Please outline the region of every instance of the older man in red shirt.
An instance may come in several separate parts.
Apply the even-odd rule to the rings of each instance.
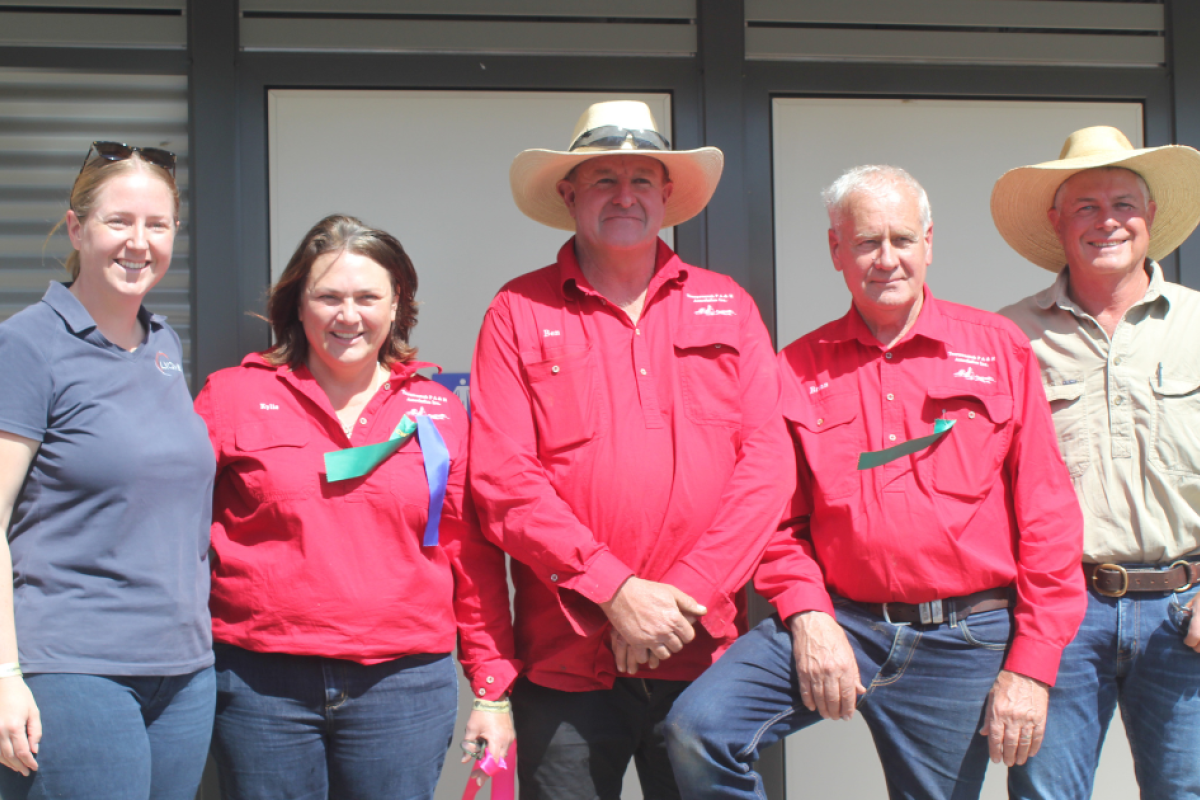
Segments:
[[[674,698],[745,630],[744,588],[794,490],[789,441],[780,411],[780,386],[774,352],[755,304],[742,288],[726,276],[685,264],[658,236],[658,231],[694,216],[706,206],[720,176],[722,156],[715,148],[672,152],[643,103],[616,102],[594,105],[579,121],[570,151],[525,151],[512,164],[513,195],[522,211],[543,224],[575,231],[554,264],[510,282],[491,303],[480,334],[473,365],[471,480],[485,534],[512,555],[517,649],[528,669],[512,690],[523,798],[618,798],[629,759],[634,757],[646,799],[678,797],[661,729]]]
[[[1060,654],[1077,629],[1086,603],[1078,566],[1083,520],[1058,448],[1037,362],[1024,335],[1004,317],[935,299],[924,282],[932,256],[932,220],[925,192],[909,174],[892,166],[851,169],[827,190],[830,253],[854,300],[849,314],[799,339],[780,353],[785,414],[796,445],[799,483],[787,524],[772,541],[754,581],[779,612],[742,639],[678,701],[668,723],[671,753],[680,787],[687,798],[761,798],[761,783],[751,767],[762,748],[823,718],[848,719],[860,708],[872,731],[892,798],[971,798],[980,792],[988,756],[1012,766],[1036,754],[1045,725],[1048,687],[1055,681]]]

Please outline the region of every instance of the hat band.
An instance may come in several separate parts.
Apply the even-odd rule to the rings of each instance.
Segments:
[[[670,142],[655,130],[645,129],[630,129],[614,125],[607,125],[588,130],[580,134],[569,148],[570,153],[583,148],[605,148],[615,150],[639,150],[670,151]]]

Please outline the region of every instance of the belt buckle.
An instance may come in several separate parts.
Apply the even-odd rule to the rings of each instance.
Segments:
[[[1183,559],[1179,559],[1171,563],[1168,569],[1173,569],[1177,567],[1183,567],[1187,576],[1191,576],[1191,563]],[[1197,581],[1193,579],[1186,582],[1186,584],[1180,588],[1173,590],[1176,593],[1181,593],[1187,591],[1196,585]]]
[[[1129,576],[1127,570],[1120,564],[1105,563],[1097,565],[1092,574],[1092,581],[1093,587],[1099,593],[1104,596],[1115,598],[1123,597],[1127,593],[1129,585]],[[1116,570],[1123,577],[1123,583],[1121,589],[1116,592],[1110,592],[1106,591],[1099,586],[1098,579],[1100,571],[1106,569]]]
[[[931,601],[919,604],[919,609],[922,625],[937,624],[941,624],[944,622],[942,601],[938,599]]]
[[[894,626],[907,626],[911,624],[908,622],[900,622],[894,621],[890,618],[888,608],[889,603],[881,603],[882,614],[885,622]]]

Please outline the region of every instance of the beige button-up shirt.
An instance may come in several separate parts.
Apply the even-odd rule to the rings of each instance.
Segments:
[[[1066,268],[1051,287],[1000,311],[1026,332],[1041,366],[1043,383],[1051,408],[1061,450],[1083,510],[1085,522],[1084,561],[1163,564],[1182,556],[1200,553],[1200,293],[1164,280],[1160,266],[1150,261],[1150,285],[1143,299],[1128,310],[1110,339],[1099,323],[1069,298]]]

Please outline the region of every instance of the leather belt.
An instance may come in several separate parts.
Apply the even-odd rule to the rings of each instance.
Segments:
[[[999,587],[978,592],[964,596],[931,601],[919,604],[897,603],[874,604],[870,603],[856,603],[861,607],[891,623],[910,624],[940,624],[948,620],[953,613],[954,619],[964,619],[972,614],[1010,607],[1012,603],[1012,594],[1009,587]]]
[[[1126,567],[1119,564],[1107,563],[1082,565],[1088,584],[1101,595],[1118,598],[1129,592],[1183,592],[1200,582],[1200,560],[1179,559],[1163,567]]]

